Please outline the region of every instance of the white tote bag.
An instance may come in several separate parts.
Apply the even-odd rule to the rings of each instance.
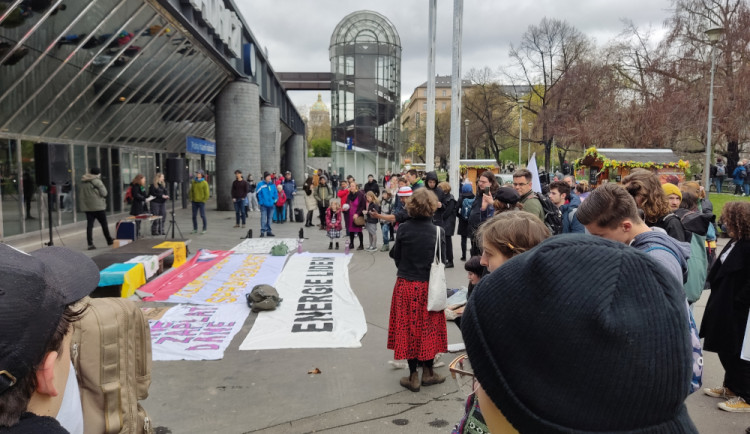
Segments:
[[[427,307],[428,311],[437,312],[443,311],[447,305],[447,288],[445,276],[445,266],[441,260],[440,237],[440,228],[436,226],[436,240],[435,251],[430,271],[428,293],[428,298]]]

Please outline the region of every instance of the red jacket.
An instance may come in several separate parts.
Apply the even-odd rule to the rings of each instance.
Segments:
[[[277,206],[283,206],[285,203],[287,198],[283,190],[279,191],[278,192],[278,199],[275,204]]]
[[[337,191],[337,197],[340,199],[342,207],[345,202],[346,204],[348,193],[349,195],[349,191],[348,189],[345,189]]]
[[[331,223],[331,219],[333,211],[330,207],[326,211],[326,229],[329,230],[333,229],[334,230],[342,230],[342,212],[340,207],[335,213],[336,217],[336,222],[333,226]]]

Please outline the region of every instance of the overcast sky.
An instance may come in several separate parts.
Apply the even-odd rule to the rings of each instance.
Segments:
[[[392,22],[401,39],[402,51],[402,68],[401,87],[402,101],[410,96],[414,88],[427,80],[427,48],[428,0],[234,0],[262,48],[267,48],[271,65],[278,72],[330,72],[328,49],[332,33],[338,23],[347,15],[357,10],[371,10],[382,14]],[[656,41],[664,34],[664,21],[670,16],[671,0],[538,0],[532,1],[464,0],[463,56],[462,75],[472,68],[489,67],[493,69],[509,64],[508,53],[511,43],[518,44],[522,35],[530,25],[539,23],[543,17],[563,19],[593,39],[600,47],[617,36],[624,28],[623,19],[630,20],[643,30],[652,29]],[[437,31],[436,74],[451,75],[453,1],[437,0]],[[291,91],[289,95],[298,107],[311,105],[317,100],[317,92]],[[324,101],[330,108],[330,91],[322,92]]]

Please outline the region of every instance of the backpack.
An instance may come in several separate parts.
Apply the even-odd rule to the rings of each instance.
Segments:
[[[128,204],[132,204],[134,199],[133,197],[132,190],[132,185],[128,187],[128,188],[125,195],[124,202]]]
[[[246,300],[249,307],[251,307],[252,312],[256,313],[262,310],[275,310],[282,300],[279,296],[278,291],[272,286],[264,284],[254,286],[250,293],[246,294]]]
[[[552,235],[557,235],[562,233],[562,214],[558,207],[545,195],[533,194],[540,202],[542,206],[545,217],[544,222]]]
[[[726,176],[726,169],[724,165],[717,165],[716,168],[716,175],[717,177],[722,176]]]
[[[465,198],[462,202],[460,214],[461,218],[468,221],[471,211],[472,206],[475,199],[476,198]]]
[[[272,246],[270,253],[273,256],[285,256],[288,254],[289,250],[288,246],[284,243],[282,242]]]
[[[134,302],[119,298],[86,298],[79,303],[88,303],[88,307],[80,320],[72,324],[71,358],[76,372],[79,387],[86,433],[153,433],[152,421],[138,402],[147,398],[151,379],[152,354],[150,329],[142,311]]]

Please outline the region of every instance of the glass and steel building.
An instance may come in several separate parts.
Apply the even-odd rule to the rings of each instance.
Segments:
[[[333,78],[331,83],[332,143],[332,165],[343,174],[351,174],[359,181],[364,181],[368,174],[380,174],[398,167],[400,153],[399,144],[399,126],[401,55],[400,38],[393,24],[383,15],[370,11],[359,11],[346,16],[336,27],[331,38],[329,53]]]
[[[264,57],[231,0],[204,2],[161,0],[0,0],[0,229],[0,239],[40,230],[47,215],[46,193],[54,194],[52,225],[63,225],[87,220],[76,204],[77,183],[90,168],[101,167],[103,181],[109,192],[108,214],[128,212],[123,193],[136,174],[144,174],[149,184],[155,173],[163,168],[166,157],[183,156],[191,173],[200,164],[211,178],[215,170],[215,157],[186,153],[186,136],[214,140],[216,127],[214,105],[217,96],[230,83],[240,78],[259,86],[259,102],[281,107],[281,119],[303,134],[304,126]],[[36,181],[40,162],[34,153],[43,147],[49,159],[51,185],[40,189]]]

